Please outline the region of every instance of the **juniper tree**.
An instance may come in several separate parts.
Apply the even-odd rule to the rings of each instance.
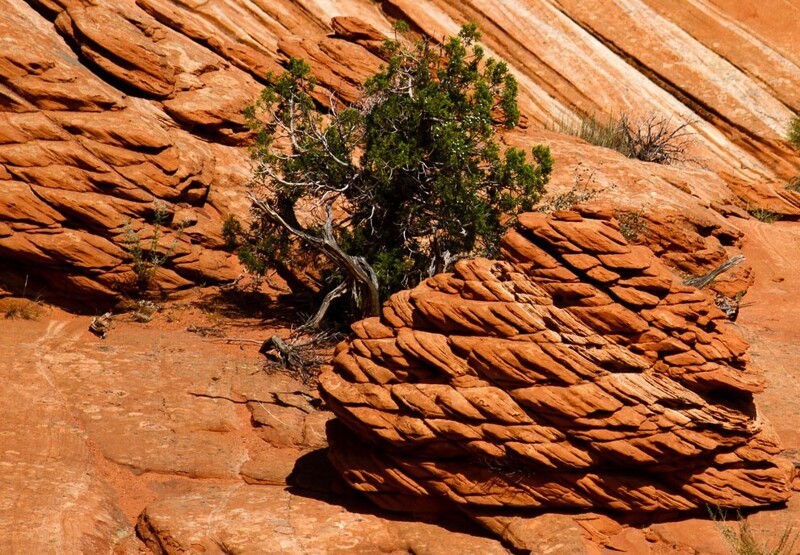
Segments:
[[[553,165],[548,147],[534,145],[531,159],[519,148],[502,149],[494,137],[498,127],[514,128],[518,123],[517,83],[504,62],[485,57],[475,25],[464,25],[459,34],[439,43],[423,40],[409,44],[397,38],[384,43],[386,64],[363,84],[363,97],[354,105],[346,106],[332,95],[321,112],[314,103],[315,81],[306,62],[291,58],[283,75],[273,76],[258,100],[245,111],[245,117],[256,138],[251,152],[255,169],[250,194],[255,220],[238,254],[250,269],[262,272],[278,259],[295,263],[303,248],[325,255],[330,265],[326,274],[330,288],[311,324],[318,325],[334,298],[350,293],[353,318],[378,314],[381,299],[394,291],[415,285],[428,276],[450,269],[453,262],[465,256],[496,255],[501,236],[520,211],[530,210],[542,194]]]

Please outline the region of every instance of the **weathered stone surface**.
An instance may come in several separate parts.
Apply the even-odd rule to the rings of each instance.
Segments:
[[[234,257],[222,249],[221,224],[229,214],[247,217],[248,137],[239,113],[290,55],[307,58],[319,78],[318,101],[327,105],[331,91],[350,102],[359,96],[358,84],[381,64],[381,45],[398,17],[435,39],[455,31],[460,23],[473,20],[481,27],[488,53],[506,59],[519,79],[526,131],[505,135],[506,142],[528,148],[534,142],[550,142],[559,163],[550,189],[556,193],[580,180],[580,168],[592,168],[590,181],[621,210],[646,210],[649,228],[641,240],[679,270],[696,275],[724,259],[726,247],[740,243],[740,234],[714,213],[743,216],[747,207],[762,208],[794,218],[800,214],[800,195],[783,187],[796,173],[800,158],[781,141],[792,112],[800,111],[793,85],[800,77],[800,63],[783,24],[770,14],[785,12],[789,22],[798,9],[775,0],[760,4],[656,0],[603,9],[600,2],[526,0],[507,6],[481,0],[466,2],[368,1],[301,3],[288,0],[189,3],[175,0],[5,0],[0,15],[0,196],[0,278],[19,293],[26,281],[53,297],[88,296],[108,300],[129,289],[134,278],[125,244],[127,221],[137,230],[151,228],[154,200],[163,203],[171,214],[190,214],[169,224],[167,244],[175,240],[184,256],[168,259],[153,286],[169,294],[205,282],[232,281],[241,271]],[[691,163],[666,170],[622,158],[618,153],[591,147],[580,140],[542,131],[543,126],[577,113],[623,114],[639,117],[653,113],[692,123]],[[63,234],[101,244],[109,264],[93,268],[96,253],[71,249],[76,240],[60,241],[57,251],[38,248],[42,236]],[[752,280],[743,266],[738,275],[714,286],[732,297]],[[614,272],[597,277],[614,282]],[[646,49],[637,38],[650,37]],[[178,233],[180,222],[193,222]]]
[[[545,513],[540,515],[524,518],[475,515],[476,520],[487,528],[503,538],[515,548],[531,554],[542,553],[549,555],[591,555],[585,539],[586,534],[571,516],[554,513]]]
[[[104,341],[88,333],[89,318],[70,315],[56,309],[41,308],[40,321],[3,319],[0,341],[0,369],[7,395],[0,397],[0,464],[4,478],[0,487],[0,553],[137,554],[149,553],[222,553],[216,541],[222,541],[244,553],[330,553],[342,548],[352,553],[398,552],[447,553],[450,545],[463,552],[507,553],[497,540],[472,535],[465,520],[457,526],[388,519],[366,500],[357,500],[331,467],[320,447],[325,443],[324,424],[331,414],[320,409],[316,392],[288,375],[266,373],[255,345],[244,349],[185,331],[187,326],[212,324],[188,306],[172,304],[170,322],[160,313],[146,326],[119,315]],[[231,333],[254,338],[263,330],[254,325]],[[0,315],[9,309],[9,300],[0,298]]]
[[[584,113],[666,113],[686,122],[690,111],[700,115],[711,106],[717,114],[701,116],[692,127],[702,142],[691,149],[702,158],[724,160],[725,169],[710,161],[714,168],[727,173],[781,167],[790,174],[795,173],[797,161],[789,162],[783,141],[789,105],[797,112],[797,98],[789,92],[799,66],[795,48],[787,46],[786,26],[777,22],[774,13],[798,15],[798,8],[777,0],[761,4],[746,2],[680,0],[678,4],[666,0],[629,2],[609,5],[602,0],[552,2],[531,0],[504,5],[502,10],[489,0],[474,0],[466,3],[436,2],[434,6],[414,0],[391,0],[391,6],[432,36],[441,36],[443,28],[453,31],[461,21],[474,21],[483,29],[502,29],[483,36],[490,52],[502,53],[520,73],[526,111],[532,120],[550,122],[576,107]],[[732,170],[736,164],[730,157],[734,151],[760,161]],[[722,134],[725,145],[714,144]],[[795,75],[793,79],[786,79],[786,71]]]
[[[3,454],[0,463],[4,477],[0,486],[0,551],[7,553],[110,553],[114,551],[124,554],[123,546],[129,543],[133,535],[125,516],[116,504],[114,492],[95,467],[91,450],[85,439],[83,427],[76,420],[58,390],[52,387],[53,376],[47,364],[41,360],[42,349],[41,344],[52,339],[59,329],[52,325],[42,337],[36,326],[29,325],[15,333],[16,340],[25,346],[15,348],[15,358],[2,361],[4,394],[0,400],[0,411],[3,415],[0,431],[0,448]]]
[[[285,488],[241,485],[198,487],[190,493],[168,497],[150,505],[137,522],[137,532],[151,551],[159,555],[169,555],[185,553],[272,553],[276,554],[381,553],[423,553],[433,555],[444,555],[452,553],[480,553],[489,555],[509,553],[496,540],[444,529],[434,524],[387,520],[378,515],[362,512],[365,507],[351,501],[345,506],[333,503],[331,499],[319,499],[290,493]]]
[[[395,295],[385,305],[383,317],[354,325],[354,336],[338,348],[333,364],[321,377],[321,390],[338,419],[329,424],[330,458],[347,481],[383,506],[401,510],[417,498],[443,500],[477,513],[491,513],[493,507],[553,507],[600,508],[634,512],[688,510],[706,506],[753,507],[787,500],[794,466],[780,456],[780,443],[753,403],[753,394],[764,390],[761,372],[747,363],[746,346],[722,312],[698,291],[682,285],[648,249],[628,245],[613,222],[588,212],[524,216],[502,245],[503,261],[458,261],[452,274],[437,275],[412,290]],[[585,251],[595,254],[601,268],[612,267],[631,283],[643,277],[657,278],[659,286],[644,293],[632,285],[611,288],[591,277],[583,258],[566,256]],[[531,259],[546,261],[544,269]]]
[[[366,22],[342,17],[336,20],[337,33],[329,37],[331,14],[309,27],[307,23],[316,17],[300,7],[276,10],[274,21],[252,20],[246,7],[227,6],[232,11],[242,10],[235,24],[219,16],[219,6],[209,10],[171,2],[100,2],[72,0],[26,2],[7,0],[0,15],[3,46],[0,61],[0,194],[4,203],[0,211],[0,276],[13,289],[20,289],[26,281],[50,297],[91,296],[103,302],[130,292],[135,281],[131,263],[129,226],[143,241],[154,232],[154,207],[158,203],[170,216],[158,231],[164,235],[159,252],[170,254],[152,285],[168,294],[197,284],[233,280],[241,270],[235,257],[222,250],[221,224],[229,214],[248,215],[244,192],[249,169],[242,109],[258,95],[268,70],[280,71],[279,59],[288,53],[311,58],[321,82],[320,101],[334,89],[350,101],[358,96],[357,84],[381,62],[372,52],[381,34]],[[290,22],[309,38],[279,55],[277,42],[288,43],[296,36],[285,29]],[[230,37],[223,31],[237,28]]]
[[[221,165],[235,159],[245,163],[243,155],[230,151],[220,158],[197,138],[175,125],[152,103],[119,90],[128,87],[142,95],[168,101],[214,88],[213,102],[204,102],[203,111],[216,110],[222,120],[194,120],[195,131],[205,124],[221,135],[236,129],[239,108],[259,89],[253,81],[226,70],[229,65],[164,27],[131,4],[110,5],[69,2],[52,5],[55,28],[23,2],[7,1],[0,15],[0,32],[4,41],[1,57],[3,94],[26,100],[1,106],[4,128],[0,157],[4,167],[2,193],[11,196],[1,217],[11,230],[0,239],[1,267],[12,284],[30,275],[30,282],[53,296],[83,294],[109,298],[124,292],[134,279],[126,246],[126,223],[144,238],[152,227],[154,202],[159,201],[171,214],[183,207],[196,212],[196,224],[215,220],[213,237],[195,235],[192,225],[179,232],[168,221],[164,230],[165,253],[173,242],[177,253],[201,255],[219,236],[220,214],[204,210],[212,181],[243,183],[245,172]],[[215,264],[207,275],[202,268],[173,266],[171,260],[157,278],[160,287],[168,291],[193,285],[193,280],[231,279],[237,270],[235,263]],[[239,96],[233,104],[227,101],[231,94]],[[58,33],[74,44],[74,52]]]

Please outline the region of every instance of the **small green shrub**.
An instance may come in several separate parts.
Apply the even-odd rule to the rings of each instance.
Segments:
[[[748,209],[748,213],[755,218],[762,222],[767,223],[773,223],[781,219],[781,215],[764,208],[751,208],[753,209]]]
[[[787,137],[790,144],[800,149],[800,115],[796,115],[790,123]]]
[[[165,252],[161,252],[159,242],[164,232],[164,228],[169,219],[169,212],[165,204],[155,200],[153,208],[152,234],[149,240],[143,241],[139,233],[134,230],[130,222],[125,224],[123,242],[131,259],[132,268],[135,276],[134,285],[135,292],[140,295],[145,295],[149,289],[156,273],[173,254],[184,228],[179,228],[177,235]]]
[[[542,200],[536,207],[536,212],[551,213],[562,210],[567,210],[571,209],[577,205],[593,199],[601,192],[601,188],[596,187],[595,176],[598,168],[589,168],[580,161],[574,169],[574,185],[567,191],[557,195],[549,195]]]
[[[798,175],[790,180],[786,186],[786,189],[788,189],[795,192],[799,192],[800,194],[800,175]]]
[[[616,150],[627,157],[643,161],[669,165],[690,161],[686,152],[692,141],[689,128],[692,122],[686,122],[676,126],[672,124],[671,118],[657,115],[652,115],[642,120],[632,121],[626,113],[617,118],[598,119],[594,114],[581,119],[579,123],[560,122],[555,127],[556,131],[578,137],[594,145]]]
[[[551,213],[563,210],[568,210],[577,205],[588,201],[592,199],[598,194],[597,190],[578,187],[574,186],[567,191],[544,201],[536,209],[537,212]]]
[[[222,235],[224,242],[224,247],[226,251],[233,252],[241,245],[241,237],[244,231],[241,222],[232,214],[225,219],[222,228]]]
[[[641,241],[643,237],[648,234],[648,226],[647,221],[644,216],[644,208],[641,208],[637,211],[620,211],[617,216],[620,227],[620,232],[629,243],[637,243]]]

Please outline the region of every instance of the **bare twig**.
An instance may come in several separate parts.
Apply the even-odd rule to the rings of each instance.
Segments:
[[[216,327],[208,326],[199,326],[192,324],[186,327],[186,331],[200,335],[202,337],[213,337],[218,338],[222,336],[223,332]]]
[[[315,315],[304,324],[303,328],[312,329],[318,328],[328,311],[332,302],[337,298],[345,294],[350,286],[348,281],[343,281],[328,293],[324,298]]]
[[[269,367],[287,372],[291,375],[300,379],[304,384],[315,378],[321,365],[325,363],[327,359],[321,356],[319,352],[320,348],[338,339],[340,335],[324,332],[312,335],[304,341],[300,341],[297,337],[290,337],[286,340],[276,335],[271,336],[268,340],[264,341],[260,350],[269,360]]]
[[[221,337],[217,340],[222,341],[229,343],[249,343],[261,345],[263,346],[264,340],[245,338],[225,337]]]

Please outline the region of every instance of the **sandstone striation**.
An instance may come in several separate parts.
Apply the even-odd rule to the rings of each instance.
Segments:
[[[162,555],[175,555],[191,553],[355,554],[423,553],[433,555],[448,555],[454,553],[479,553],[489,555],[507,555],[508,551],[492,538],[478,537],[462,531],[450,531],[432,524],[398,521],[368,513],[373,508],[349,501],[343,505],[341,500],[298,495],[283,488],[257,488],[242,485],[210,486],[204,484],[189,493],[166,496],[150,505],[137,521],[137,532],[151,553]]]
[[[689,510],[706,506],[753,507],[787,500],[794,466],[780,456],[780,442],[754,404],[752,396],[765,388],[760,370],[748,364],[747,345],[719,309],[701,291],[685,286],[646,247],[627,244],[610,209],[524,214],[502,242],[502,260],[477,259],[457,262],[453,273],[434,276],[412,290],[395,294],[384,306],[382,316],[355,323],[352,338],[338,346],[333,365],[321,377],[321,390],[337,419],[329,424],[330,460],[348,482],[385,508],[426,512],[457,506],[474,515],[491,515],[502,509],[555,508],[604,509],[639,512]]]
[[[153,232],[153,202],[166,206],[171,216],[159,251],[172,254],[155,276],[154,285],[166,293],[180,292],[197,284],[233,280],[242,269],[224,248],[220,227],[229,214],[247,218],[248,136],[239,112],[291,55],[307,58],[319,80],[318,101],[326,107],[333,91],[348,102],[358,98],[358,84],[381,64],[380,45],[398,18],[408,21],[412,29],[437,39],[456,31],[466,21],[478,22],[489,54],[506,59],[518,79],[527,129],[508,141],[526,148],[547,138],[561,167],[574,157],[605,175],[610,158],[623,169],[613,177],[625,195],[617,195],[621,207],[638,209],[630,193],[653,184],[647,175],[658,170],[568,137],[552,141],[543,128],[585,114],[663,115],[675,122],[692,122],[693,140],[688,167],[673,168],[658,203],[686,193],[678,208],[663,212],[665,218],[685,219],[683,209],[690,205],[693,220],[683,227],[700,227],[703,212],[745,216],[744,208],[761,208],[794,220],[800,217],[800,193],[784,187],[797,174],[800,157],[782,139],[789,121],[800,108],[793,86],[800,76],[800,62],[789,22],[799,11],[781,0],[759,2],[635,0],[624,2],[528,0],[520,2],[409,0],[320,2],[230,0],[197,3],[180,0],[3,0],[0,20],[0,281],[11,292],[34,291],[48,297],[89,297],[94,301],[117,298],[133,282],[127,225],[145,241]],[[552,190],[572,183],[572,176],[554,177]],[[690,232],[690,243],[703,243],[704,233]],[[709,194],[726,202],[706,204]]]
[[[7,1],[0,15],[0,173],[0,280],[12,291],[34,291],[50,298],[86,298],[103,302],[131,293],[135,279],[130,244],[135,237],[148,247],[154,232],[161,236],[157,251],[168,256],[153,278],[153,287],[169,294],[201,284],[234,280],[241,270],[235,257],[223,249],[222,223],[229,214],[246,217],[248,204],[243,193],[249,176],[248,135],[240,112],[259,94],[269,71],[281,71],[277,60],[293,55],[310,59],[321,83],[320,100],[327,100],[332,90],[351,101],[358,95],[357,86],[381,61],[372,53],[381,35],[366,23],[340,18],[330,24],[305,25],[311,16],[298,7],[272,21],[255,18],[248,30],[280,41],[266,44],[241,36],[228,38],[218,26],[224,22],[206,11],[168,2],[100,2],[77,0]],[[297,37],[284,27],[305,27],[306,37]],[[156,222],[155,209],[166,211],[167,220]]]

